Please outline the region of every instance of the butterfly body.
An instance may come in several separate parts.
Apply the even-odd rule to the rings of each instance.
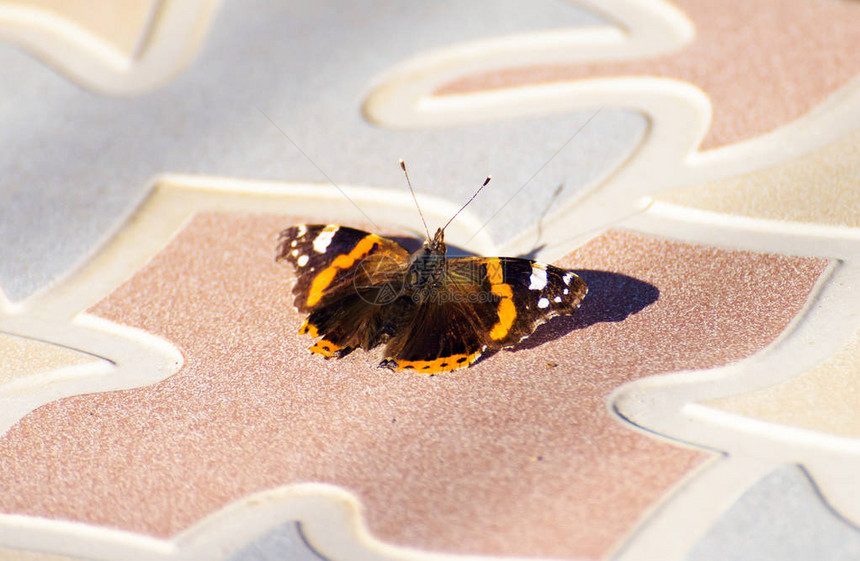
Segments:
[[[396,370],[411,369],[428,374],[454,370],[471,365],[486,352],[511,347],[534,332],[537,326],[553,317],[573,313],[588,291],[585,283],[571,271],[525,259],[472,257],[448,259],[443,228],[412,255],[395,241],[356,229],[334,225],[297,225],[280,233],[277,260],[291,262],[299,276],[293,290],[297,309],[309,314],[299,333],[321,338],[309,349],[328,358],[339,357],[356,348],[370,349],[385,343],[384,359],[380,366]]]

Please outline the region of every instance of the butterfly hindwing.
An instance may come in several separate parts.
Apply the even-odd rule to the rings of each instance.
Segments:
[[[389,342],[385,352],[387,358],[383,365],[393,369],[412,369],[427,373],[453,370],[473,364],[485,351],[511,347],[533,333],[537,326],[556,316],[572,313],[578,306],[587,292],[586,284],[571,271],[529,260],[513,258],[477,258],[449,259],[443,283],[417,298],[416,321],[411,322]]]

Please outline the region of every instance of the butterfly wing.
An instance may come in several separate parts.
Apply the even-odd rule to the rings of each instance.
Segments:
[[[579,307],[588,290],[586,283],[572,271],[536,261],[517,258],[488,259],[486,283],[490,286],[490,290],[500,298],[497,311],[497,321],[491,332],[492,348],[507,348],[515,345],[533,333],[537,327],[554,317],[571,314]]]
[[[471,365],[486,351],[510,347],[532,334],[539,325],[556,316],[573,313],[587,293],[586,283],[572,271],[525,259],[507,258],[464,258],[449,260],[444,283],[419,298],[414,320],[387,343],[386,358],[382,365],[397,370],[409,368],[428,373],[453,370]]]
[[[280,235],[276,260],[289,262],[296,268],[298,280],[293,290],[296,307],[302,312],[307,312],[351,292],[357,287],[366,287],[384,283],[394,275],[401,274],[409,255],[404,248],[392,240],[357,229],[334,225],[299,225],[285,229]]]
[[[298,225],[281,231],[276,260],[289,262],[296,268],[298,278],[293,291],[297,310],[311,314],[300,329],[300,333],[324,337],[310,348],[313,352],[327,356],[338,356],[357,346],[369,348],[386,338],[389,332],[399,327],[395,318],[390,317],[398,308],[392,306],[402,287],[408,252],[392,240],[356,229],[333,225]]]

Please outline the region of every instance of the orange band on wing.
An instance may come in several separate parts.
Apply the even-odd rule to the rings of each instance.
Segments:
[[[338,352],[344,348],[344,347],[337,345],[326,339],[321,339],[308,349],[313,353],[323,355],[324,357],[329,358],[336,356]]]
[[[511,286],[503,282],[500,265],[498,259],[488,260],[487,267],[488,274],[487,277],[491,284],[491,293],[501,298],[498,304],[497,312],[498,314],[498,321],[492,328],[489,335],[494,340],[502,340],[507,336],[517,316],[517,312],[513,300],[513,292]],[[491,268],[499,273],[490,275]]]
[[[378,242],[380,238],[374,234],[370,234],[359,241],[349,254],[339,256],[332,261],[331,265],[316,275],[312,282],[306,303],[307,306],[312,306],[319,302],[322,297],[325,290],[332,282],[337,274],[338,270],[346,269],[354,265],[357,260],[369,253]]]
[[[314,325],[309,323],[306,319],[305,322],[300,327],[298,332],[300,335],[307,334],[314,338],[319,335],[317,327]]]
[[[442,357],[432,360],[418,360],[414,361],[402,360],[388,360],[386,366],[394,370],[413,369],[421,373],[429,374],[450,371],[466,367],[472,364],[481,356],[482,350],[471,354],[460,354]]]

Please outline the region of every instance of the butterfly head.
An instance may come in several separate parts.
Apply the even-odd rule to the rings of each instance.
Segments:
[[[438,228],[432,240],[430,239],[425,239],[423,246],[412,254],[409,261],[410,266],[417,266],[423,270],[437,268],[443,264],[447,253],[447,247],[444,241],[444,228]]]
[[[445,255],[447,251],[446,245],[444,239],[444,228],[438,228],[432,240],[428,239],[424,241],[424,250],[431,253]]]

